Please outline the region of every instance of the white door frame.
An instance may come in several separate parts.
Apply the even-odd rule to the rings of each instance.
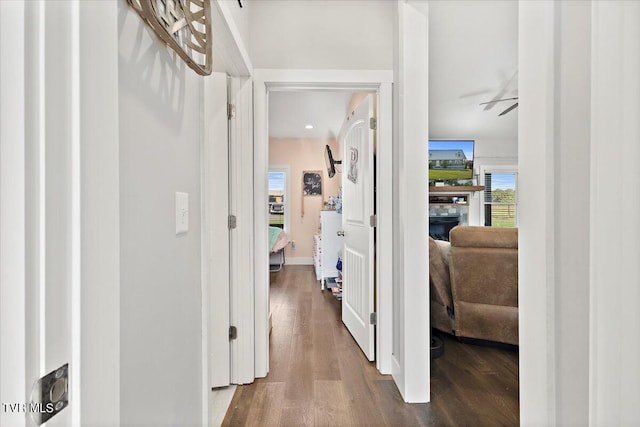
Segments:
[[[2,403],[22,402],[28,393],[26,368],[30,364],[26,359],[28,353],[26,347],[26,291],[25,222],[25,108],[24,93],[25,73],[24,58],[25,4],[17,2],[1,2],[0,7],[0,121],[1,125],[0,130],[0,345],[0,399]],[[17,418],[6,411],[0,411],[0,424],[25,426],[24,417]]]
[[[1,255],[2,326],[12,315],[10,336],[1,329],[2,348],[23,356],[18,365],[10,366],[2,356],[2,402],[23,404],[35,379],[69,361],[69,389],[70,405],[52,419],[51,425],[117,425],[120,420],[120,291],[118,93],[118,4],[114,2],[3,2],[0,6],[2,19],[0,37],[0,90],[2,94],[0,106],[2,165],[2,249],[10,247],[14,256]],[[0,422],[4,425],[23,425],[27,422],[24,412],[17,414],[2,412]],[[6,277],[5,262],[17,262]],[[8,236],[4,226],[20,226]],[[6,303],[23,304],[5,312]],[[13,300],[5,301],[8,290]],[[5,202],[16,202],[16,206],[6,206]],[[5,161],[16,161],[6,168]]]
[[[230,252],[231,274],[230,310],[231,324],[237,328],[237,338],[231,341],[231,383],[236,384],[252,383],[255,378],[254,333],[255,328],[254,315],[254,269],[255,264],[254,255],[256,246],[253,239],[254,223],[253,135],[251,123],[253,117],[252,100],[253,91],[252,82],[249,78],[233,77],[230,81],[229,102],[235,105],[235,113],[229,122],[230,193],[229,198],[229,213],[237,218],[237,226],[230,231]]]
[[[377,369],[384,374],[391,373],[392,330],[391,326],[392,300],[392,208],[391,204],[392,196],[392,94],[393,71],[389,70],[302,70],[280,69],[254,69],[254,169],[244,171],[254,176],[255,299],[255,377],[265,377],[269,370],[268,325],[269,305],[269,287],[267,239],[268,221],[267,205],[268,195],[267,174],[268,168],[268,92],[278,90],[298,90],[303,89],[326,90],[378,91],[377,208],[378,222],[376,230],[377,258],[376,282],[378,323],[377,332]]]
[[[637,406],[640,346],[637,339],[622,339],[616,332],[623,325],[623,336],[637,336],[638,267],[637,258],[640,227],[636,220],[624,221],[623,233],[609,233],[612,194],[624,197],[624,212],[637,212],[638,197],[625,198],[625,194],[637,194],[638,167],[621,167],[624,161],[638,158],[637,118],[639,110],[637,76],[640,65],[637,59],[639,5],[635,2],[539,2],[519,1],[519,93],[521,98],[518,127],[519,199],[520,203],[519,250],[520,420],[522,425],[561,425],[570,422],[582,425],[635,425],[638,419]],[[573,215],[577,206],[586,211],[584,216]],[[568,322],[565,313],[570,313],[575,323]],[[574,220],[568,225],[567,214]]]
[[[430,389],[429,279],[428,250],[428,185],[427,172],[429,123],[428,118],[428,46],[428,2],[398,0],[394,69],[395,80],[394,101],[394,183],[394,189],[392,203],[395,209],[393,227],[394,262],[393,313],[393,346],[392,375],[404,400],[411,403],[428,402]]]
[[[228,188],[229,148],[227,109],[227,73],[214,73],[203,80],[203,125],[201,145],[201,254],[202,326],[203,333],[202,360],[202,392],[203,425],[208,425],[214,415],[212,388],[230,385],[230,356],[228,335],[230,319],[230,262],[229,231],[227,226],[229,207]]]

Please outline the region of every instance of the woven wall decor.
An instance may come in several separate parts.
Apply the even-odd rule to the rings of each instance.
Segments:
[[[212,35],[210,17],[210,0],[127,0],[130,5],[157,34],[167,44],[197,73],[201,75],[210,75],[212,71]]]

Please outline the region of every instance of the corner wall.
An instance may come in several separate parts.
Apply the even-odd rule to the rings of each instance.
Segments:
[[[189,69],[176,54],[162,44],[135,12],[123,0],[119,5],[118,21],[119,33],[120,210],[121,274],[121,425],[198,425],[202,423],[202,384],[201,291],[200,158],[202,78]],[[185,234],[175,235],[175,195],[177,191],[189,193],[189,231]]]

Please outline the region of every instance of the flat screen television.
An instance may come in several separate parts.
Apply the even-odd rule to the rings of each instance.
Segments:
[[[335,175],[336,171],[335,165],[337,164],[341,164],[341,161],[335,160],[333,157],[331,149],[329,145],[325,145],[325,161],[328,174],[329,178],[331,178]]]
[[[471,185],[473,176],[474,140],[429,140],[428,145],[429,158],[428,163],[430,183],[441,182],[452,185]]]

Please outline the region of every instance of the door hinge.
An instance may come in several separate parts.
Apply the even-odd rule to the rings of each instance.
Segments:
[[[377,128],[377,119],[373,117],[371,117],[370,120],[370,129],[372,130],[376,130]]]
[[[373,214],[374,215],[370,215],[370,226],[372,227],[376,227],[377,225],[377,215]]]
[[[233,340],[237,339],[237,327],[235,326],[230,326],[229,329],[229,340]]]
[[[371,314],[370,312],[370,324],[373,325],[377,325],[377,314],[376,312],[372,312]]]
[[[229,120],[235,117],[236,111],[236,109],[235,104],[233,104],[229,103],[228,106],[227,112],[228,118]]]
[[[234,215],[229,215],[228,218],[228,229],[235,229],[237,226],[237,217]]]

